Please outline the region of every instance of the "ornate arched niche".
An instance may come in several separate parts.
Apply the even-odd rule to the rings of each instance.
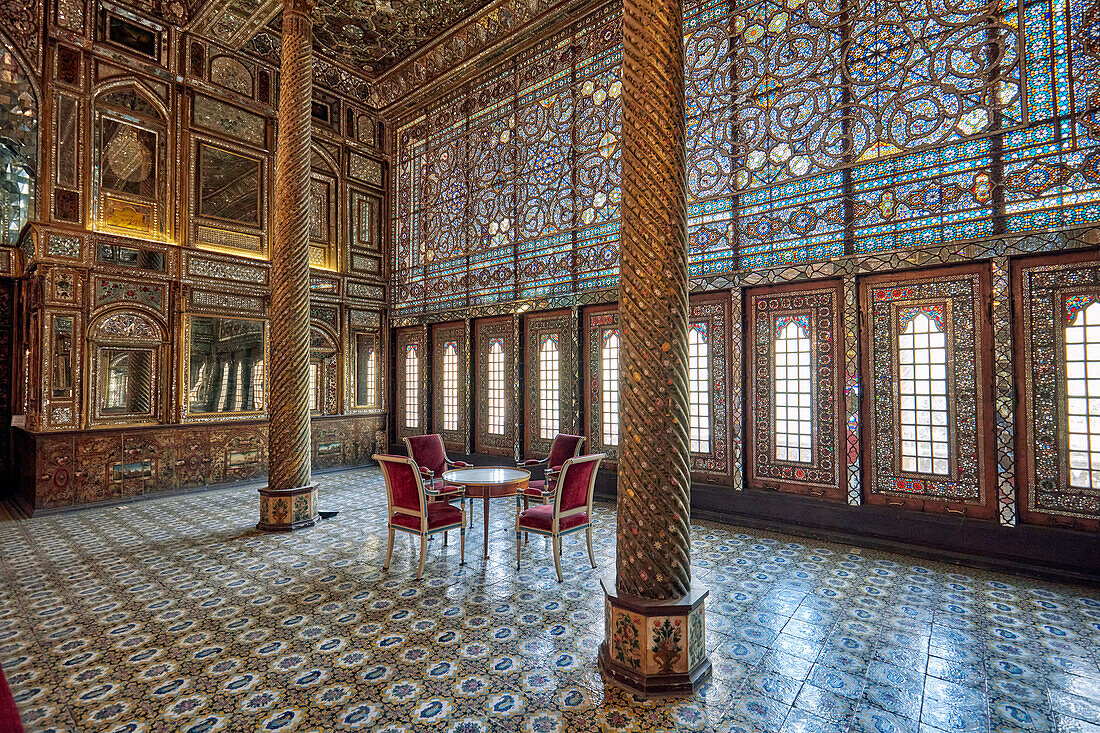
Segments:
[[[132,235],[156,235],[164,232],[167,171],[166,166],[166,111],[160,101],[136,82],[115,81],[105,85],[96,93],[93,107],[94,147],[95,222],[98,227],[126,232]]]
[[[310,344],[310,403],[311,413],[328,415],[338,413],[337,395],[339,383],[337,365],[339,354],[338,341],[335,335],[326,327],[314,324],[311,329]]]
[[[312,168],[310,182],[310,212],[309,216],[310,266],[334,271],[339,268],[338,249],[337,207],[338,186],[337,167],[325,150],[315,145],[312,149]]]
[[[167,348],[167,331],[155,317],[137,310],[113,310],[96,319],[89,330],[90,376],[90,423],[100,425],[161,423],[164,400],[164,370]]]

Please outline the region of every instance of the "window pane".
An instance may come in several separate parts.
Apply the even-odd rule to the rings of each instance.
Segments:
[[[919,310],[909,319],[898,339],[898,378],[901,451],[901,471],[938,475],[948,475],[950,471],[949,422],[946,375],[948,366],[945,334],[940,324],[942,311],[938,308],[931,307]]]
[[[617,329],[606,332],[602,349],[601,361],[602,403],[602,435],[604,444],[611,446],[618,446],[619,436],[619,333]]]
[[[319,389],[321,385],[320,370],[320,362],[312,361],[309,368],[309,409],[317,412],[319,403]]]
[[[813,460],[813,415],[812,404],[813,386],[811,364],[812,346],[809,334],[809,316],[786,316],[777,319],[775,328],[773,385],[774,403],[775,461],[811,464]]]
[[[1069,461],[1069,486],[1082,488],[1100,488],[1100,420],[1096,419],[1100,411],[1100,303],[1094,302],[1085,308],[1078,310],[1065,330],[1066,354],[1066,379]]]
[[[689,384],[689,430],[690,450],[695,453],[707,453],[711,452],[710,431],[710,393],[709,350],[707,341],[705,324],[694,324],[689,331],[688,358]]]
[[[406,346],[405,367],[405,427],[410,428],[419,428],[419,397],[418,382],[419,376],[417,347],[414,343]]]
[[[459,425],[458,384],[458,361],[457,342],[452,341],[444,344],[443,363],[443,429],[450,431],[457,430]]]
[[[560,354],[557,337],[552,334],[543,338],[539,354],[539,412],[540,435],[543,439],[553,439],[560,430],[560,385],[559,380]]]
[[[503,340],[499,338],[493,338],[490,343],[490,349],[488,357],[488,373],[487,377],[488,391],[488,413],[487,430],[488,434],[503,435],[505,431],[505,378]]]
[[[360,406],[376,407],[376,392],[375,337],[369,334],[356,333],[356,344],[355,405]]]

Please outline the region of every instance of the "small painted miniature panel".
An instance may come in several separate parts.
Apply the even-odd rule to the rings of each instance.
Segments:
[[[154,273],[165,273],[167,268],[167,256],[166,252],[145,247],[129,246],[117,243],[107,242],[99,242],[96,247],[96,260],[99,264],[122,268],[138,270]]]
[[[475,452],[499,455],[514,455],[514,396],[515,344],[513,318],[506,318],[476,320],[474,330],[475,354],[474,380],[475,389],[474,422]]]
[[[585,376],[585,394],[587,421],[586,433],[588,451],[607,453],[603,466],[616,463],[619,438],[619,353],[620,335],[617,309],[613,306],[593,306],[584,311],[586,353]]]
[[[433,324],[432,329],[433,359],[432,364],[433,394],[433,424],[436,432],[440,434],[449,450],[465,453],[469,436],[468,379],[469,363],[467,330],[465,323]]]
[[[1100,384],[1095,375],[1100,374],[1100,264],[1091,253],[1018,263],[1014,278],[1018,288],[1017,317],[1022,333],[1018,346],[1018,383],[1023,389],[1024,416],[1019,433],[1021,465],[1019,516],[1023,522],[1060,525],[1093,530],[1100,528],[1100,424],[1096,416]]]
[[[187,412],[192,416],[208,416],[234,413],[254,415],[264,410],[266,383],[266,323],[260,320],[191,315],[187,317],[187,393],[186,398]]]
[[[689,306],[688,390],[689,404],[689,445],[691,453],[691,470],[694,478],[710,482],[716,482],[728,477],[730,472],[729,397],[727,370],[730,315],[730,300],[725,293],[692,297]]]
[[[395,367],[396,421],[398,428],[398,439],[413,435],[427,434],[431,432],[428,419],[427,399],[428,385],[428,372],[427,333],[425,327],[412,327],[395,331],[396,361]]]
[[[525,456],[539,458],[547,456],[557,433],[576,433],[580,429],[577,393],[577,316],[572,310],[545,312],[526,316],[524,322],[526,351]]]
[[[262,185],[262,161],[258,158],[236,152],[205,142],[199,142],[197,149],[197,177],[198,197],[196,210],[199,215],[241,224],[256,226],[261,223],[263,202]]]
[[[158,29],[139,22],[129,17],[123,17],[120,11],[101,9],[99,15],[100,38],[112,44],[145,58],[156,62],[160,61],[161,38]]]
[[[201,94],[196,94],[193,101],[192,112],[192,121],[195,126],[206,130],[226,135],[260,146],[264,145],[266,134],[266,122],[264,118]]]
[[[926,270],[920,277],[878,276],[862,281],[861,301],[865,313],[864,370],[867,386],[863,423],[867,428],[869,456],[864,494],[868,502],[936,512],[945,512],[989,519],[995,515],[995,493],[992,489],[992,430],[984,427],[992,424],[988,307],[988,271],[982,266],[951,269],[930,277]]]
[[[749,468],[748,485],[752,488],[786,491],[843,500],[842,476],[845,462],[841,444],[841,375],[838,367],[841,345],[839,336],[841,283],[803,285],[757,288],[746,293],[750,363],[747,373],[749,440],[746,449]]]

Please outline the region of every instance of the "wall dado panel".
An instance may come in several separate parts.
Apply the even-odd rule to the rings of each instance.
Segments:
[[[56,509],[78,505],[153,495],[234,482],[263,480],[267,470],[267,422],[251,421],[217,426],[173,426],[38,434],[16,429],[13,446],[20,469],[23,495],[32,509]],[[378,446],[386,446],[385,415],[312,419],[312,458],[314,470],[367,464]]]

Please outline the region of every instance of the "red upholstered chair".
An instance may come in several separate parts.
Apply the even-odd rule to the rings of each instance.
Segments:
[[[523,494],[523,503],[525,510],[531,502],[547,504],[553,501],[555,493],[555,486],[562,466],[567,459],[580,455],[585,440],[583,436],[559,433],[555,436],[550,453],[545,459],[528,459],[517,465],[524,468],[545,467],[544,479],[530,481],[527,489]]]
[[[451,460],[446,452],[441,436],[437,433],[428,435],[412,436],[404,438],[409,456],[419,468],[421,475],[438,494],[433,500],[450,502],[456,499],[462,499],[465,506],[462,487],[446,484],[442,477],[443,473],[451,468],[470,467],[469,463]]]
[[[591,522],[593,491],[599,465],[606,454],[601,453],[569,458],[562,465],[557,484],[558,490],[553,502],[532,507],[517,513],[516,531],[517,549],[517,569],[519,571],[522,533],[536,533],[551,537],[553,541],[553,552],[558,581],[563,581],[560,562],[561,536],[582,530],[586,532],[588,551],[592,567],[596,567],[592,549]]]
[[[384,569],[388,569],[393,549],[395,531],[406,532],[420,536],[420,557],[417,578],[421,578],[425,560],[427,538],[431,535],[459,527],[461,533],[460,548],[460,564],[464,564],[465,511],[444,501],[431,502],[427,499],[434,491],[424,485],[417,464],[410,458],[387,455],[374,455],[373,459],[377,461],[382,469],[387,489],[389,539]]]

